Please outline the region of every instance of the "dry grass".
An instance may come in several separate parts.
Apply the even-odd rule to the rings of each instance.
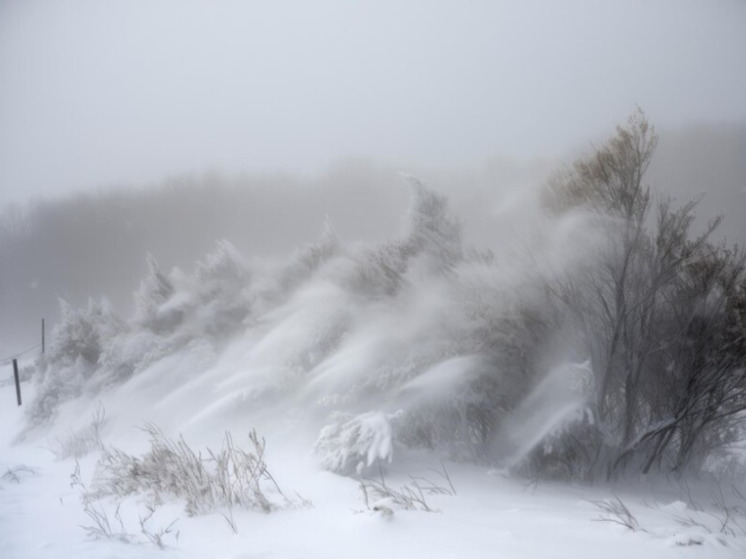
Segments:
[[[182,437],[177,440],[170,439],[156,426],[148,424],[142,429],[150,436],[150,450],[142,456],[137,457],[118,449],[106,449],[97,465],[93,483],[94,495],[98,497],[137,494],[149,494],[159,504],[165,496],[184,499],[187,514],[192,515],[210,512],[221,507],[261,510],[266,513],[294,504],[285,495],[269,471],[264,459],[265,442],[254,430],[248,435],[252,450],[245,450],[235,445],[230,433],[225,434],[222,448],[217,452],[207,448],[205,455],[192,449]]]
[[[432,507],[426,498],[435,495],[455,495],[456,491],[444,466],[441,463],[442,471],[433,470],[448,486],[442,485],[427,478],[410,476],[410,482],[397,488],[387,485],[381,469],[380,474],[380,480],[369,478],[363,478],[360,483],[360,487],[365,505],[367,509],[381,512],[387,516],[393,515],[393,511],[388,505],[392,505],[405,510],[417,510],[427,512],[439,512],[439,510]]]

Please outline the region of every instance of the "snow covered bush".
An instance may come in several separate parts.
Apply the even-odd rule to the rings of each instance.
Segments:
[[[195,290],[191,320],[196,323],[197,335],[203,334],[213,339],[220,339],[236,333],[251,310],[251,302],[246,293],[251,278],[248,267],[235,247],[228,240],[219,241],[214,251],[208,254],[204,262],[197,263],[195,274]]]
[[[297,252],[289,263],[279,271],[277,281],[273,283],[269,297],[275,302],[280,300],[310,280],[313,275],[325,264],[334,258],[342,254],[343,250],[341,242],[330,220],[326,216],[321,236],[315,241]]]
[[[101,390],[125,381],[131,377],[136,371],[143,368],[153,361],[168,353],[168,340],[154,333],[150,329],[132,330],[121,336],[105,347],[100,357],[98,374],[91,379],[91,388],[95,390]]]
[[[146,258],[148,270],[146,277],[142,281],[139,288],[135,293],[135,319],[136,323],[158,334],[170,333],[180,323],[183,317],[178,311],[164,312],[162,307],[174,294],[175,290],[171,280],[161,269],[154,255],[148,253]]]
[[[323,428],[315,444],[314,449],[323,468],[343,475],[362,474],[365,470],[382,461],[391,462],[393,455],[393,432],[392,421],[402,414],[389,415],[378,411],[373,411],[355,416],[339,412],[332,414],[333,423]]]
[[[91,365],[96,365],[107,344],[118,335],[127,330],[126,323],[116,316],[106,303],[99,303],[90,298],[87,308],[75,309],[64,300],[60,300],[61,320],[52,332],[52,340],[49,351],[45,357],[47,363],[51,365],[62,364],[70,364],[81,358]]]
[[[463,255],[460,223],[450,214],[447,197],[429,189],[414,177],[406,176],[413,194],[407,216],[406,230],[403,235],[375,246],[365,248],[357,254],[351,255],[355,264],[354,271],[346,280],[352,292],[377,299],[389,299],[397,295],[403,287],[419,275],[420,279],[438,275],[449,270],[460,261]]]
[[[53,330],[49,351],[38,359],[34,379],[38,386],[36,397],[25,411],[32,427],[50,420],[60,403],[73,398],[80,396],[96,372],[100,370],[101,359],[109,347],[117,345],[121,337],[126,335],[129,327],[104,303],[99,303],[90,299],[87,308],[74,309],[64,301],[60,300],[61,320]]]
[[[491,460],[495,458],[494,441],[503,422],[523,400],[548,368],[543,357],[555,339],[553,308],[539,282],[527,272],[519,273],[505,269],[492,259],[471,257],[463,260],[451,270],[431,307],[440,306],[438,314],[430,317],[421,339],[415,338],[415,347],[426,351],[431,361],[423,359],[401,387],[411,402],[407,407],[408,420],[401,425],[400,435],[409,445],[442,449],[461,459]]]
[[[404,242],[399,240],[392,240],[380,245],[372,247],[367,247],[359,253],[352,256],[354,266],[348,276],[344,280],[344,286],[354,293],[375,300],[384,299],[390,299],[397,295],[406,281],[405,274],[409,266],[409,260],[412,255]]]
[[[25,412],[28,424],[27,429],[29,430],[52,420],[57,412],[59,405],[65,401],[78,397],[82,394],[84,385],[96,369],[83,358],[79,357],[72,363],[59,365],[46,369],[50,373],[45,373],[45,369],[41,369],[41,374],[37,377],[39,385],[36,396],[27,407]],[[22,439],[24,434],[20,434]]]
[[[217,242],[215,249],[207,255],[204,261],[198,262],[191,276],[176,268],[168,275],[161,271],[155,258],[149,254],[147,259],[149,271],[135,295],[136,310],[134,322],[155,334],[169,340],[169,345],[175,349],[197,338],[222,339],[236,333],[250,312],[251,302],[247,293],[251,277],[248,267],[239,253],[230,242],[224,240]]]
[[[461,226],[456,218],[451,215],[447,198],[443,195],[429,188],[413,176],[405,175],[411,187],[413,198],[410,206],[408,218],[408,230],[406,236],[406,251],[415,254],[424,253],[427,260],[426,265],[431,271],[437,273],[448,270],[462,259],[463,253],[461,230]]]

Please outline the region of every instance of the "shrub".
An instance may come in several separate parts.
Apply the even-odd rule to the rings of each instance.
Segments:
[[[161,308],[176,292],[172,281],[161,269],[154,255],[148,252],[146,258],[148,271],[134,295],[135,303],[135,322],[159,334],[169,333],[175,329],[183,318],[178,312],[163,313]]]
[[[364,470],[381,460],[391,462],[393,455],[393,432],[391,421],[395,417],[376,411],[355,416],[339,412],[332,414],[333,423],[322,429],[314,447],[316,454],[320,457],[321,465],[326,469],[343,475],[362,474]]]

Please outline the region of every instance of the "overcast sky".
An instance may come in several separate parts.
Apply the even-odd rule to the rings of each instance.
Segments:
[[[383,0],[312,1],[62,0],[0,0],[0,203],[108,185],[150,183],[170,175],[213,168],[236,171],[315,173],[348,154],[419,165],[463,165],[497,154],[514,157],[554,156],[609,132],[639,104],[659,128],[698,123],[746,122],[746,0],[489,1]]]

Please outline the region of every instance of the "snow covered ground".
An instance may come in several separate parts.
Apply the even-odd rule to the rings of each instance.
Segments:
[[[236,403],[221,401],[221,390],[213,374],[184,380],[175,391],[172,375],[179,362],[165,360],[159,375],[142,375],[96,399],[81,398],[64,405],[53,429],[29,435],[23,443],[12,442],[23,426],[22,408],[16,406],[13,384],[0,386],[0,555],[3,559],[179,557],[198,558],[421,557],[447,558],[541,557],[668,558],[742,558],[746,552],[746,519],[735,512],[725,528],[726,516],[703,497],[701,502],[685,504],[682,487],[641,482],[636,488],[589,487],[548,483],[530,484],[475,465],[448,462],[444,465],[457,494],[428,495],[425,502],[438,512],[404,510],[385,500],[378,511],[367,508],[358,481],[321,470],[312,452],[315,436],[290,409],[271,414],[246,412],[230,416],[224,412]],[[255,425],[266,438],[269,469],[286,494],[299,505],[270,513],[234,510],[235,534],[221,511],[189,518],[182,502],[166,499],[141,529],[140,520],[149,513],[143,496],[99,500],[93,505],[108,517],[114,534],[130,533],[130,541],[88,538],[84,527],[94,525],[81,503],[81,488],[70,486],[76,460],[56,458],[54,450],[64,438],[87,424],[97,405],[103,405],[107,415],[101,429],[105,444],[135,452],[144,452],[148,438],[138,427],[151,420],[175,438],[181,432],[194,449],[219,448],[224,429],[230,428],[237,446],[248,442],[247,433]],[[449,485],[435,470],[442,468],[437,456],[395,448],[398,457],[391,466],[385,465],[385,483],[391,488],[413,483],[409,476],[422,476],[448,489]],[[603,508],[613,506],[618,496],[637,522],[635,530],[601,518],[619,519]],[[94,452],[79,460],[81,480],[90,483],[98,453]],[[175,522],[162,539],[164,550],[148,540],[146,532],[153,534]],[[33,399],[33,386],[23,383],[24,401]],[[313,505],[302,505],[295,492]],[[115,519],[118,504],[122,525]]]

